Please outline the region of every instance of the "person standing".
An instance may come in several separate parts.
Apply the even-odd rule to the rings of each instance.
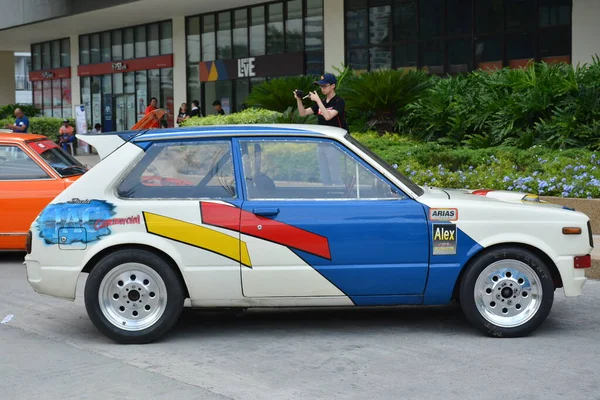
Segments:
[[[158,109],[157,105],[158,101],[156,97],[152,97],[150,103],[148,106],[145,111],[145,115],[147,115],[154,112],[154,111]],[[152,123],[149,127],[150,129],[159,128],[160,126],[160,119],[155,115],[153,119]]]
[[[187,103],[182,103],[179,110],[177,118],[177,124],[179,125],[184,121],[190,118],[190,112],[189,114]]]
[[[4,128],[11,129],[15,133],[28,133],[28,129],[30,124],[28,117],[24,114],[20,108],[16,108],[14,112],[15,120],[15,124],[6,124]]]
[[[192,103],[192,109],[189,115],[191,117],[189,118],[196,117],[201,117],[202,115],[199,108],[199,101],[197,100],[193,100]]]
[[[293,92],[297,102],[298,111],[301,116],[316,114],[320,125],[332,126],[341,128],[347,131],[349,130],[346,120],[345,105],[345,101],[339,96],[336,93],[337,78],[332,74],[327,73],[322,76],[320,80],[315,82],[320,88],[321,92],[325,97],[322,99],[316,91],[310,92],[310,98],[315,104],[307,109],[303,107],[302,100],[298,95],[296,91]]]
[[[221,115],[225,115],[225,113],[224,109],[223,109],[220,101],[219,100],[215,100],[212,105],[213,105],[217,113],[217,114]]]

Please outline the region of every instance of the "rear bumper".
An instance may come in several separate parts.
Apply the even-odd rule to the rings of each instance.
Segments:
[[[47,267],[42,267],[38,261],[32,260],[26,258],[25,262],[28,282],[37,293],[50,296],[71,300],[75,300],[76,288],[78,279],[80,272],[79,268],[55,266]]]

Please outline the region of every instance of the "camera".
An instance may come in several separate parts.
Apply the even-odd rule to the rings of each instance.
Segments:
[[[295,94],[299,97],[302,98],[304,95],[303,91],[301,90],[295,90]]]

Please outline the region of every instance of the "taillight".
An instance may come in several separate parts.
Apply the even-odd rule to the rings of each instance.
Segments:
[[[26,237],[26,250],[27,254],[30,254],[32,249],[32,232],[33,231],[29,230]]]
[[[587,255],[583,256],[578,256],[574,257],[574,268],[579,269],[590,268],[592,263],[591,255]]]

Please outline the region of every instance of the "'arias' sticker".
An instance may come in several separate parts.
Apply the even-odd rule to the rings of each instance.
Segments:
[[[458,208],[431,208],[429,211],[429,219],[432,221],[454,221],[458,220]]]
[[[456,254],[457,250],[457,229],[456,225],[452,224],[433,224],[432,232],[433,234],[433,255],[452,255]]]

